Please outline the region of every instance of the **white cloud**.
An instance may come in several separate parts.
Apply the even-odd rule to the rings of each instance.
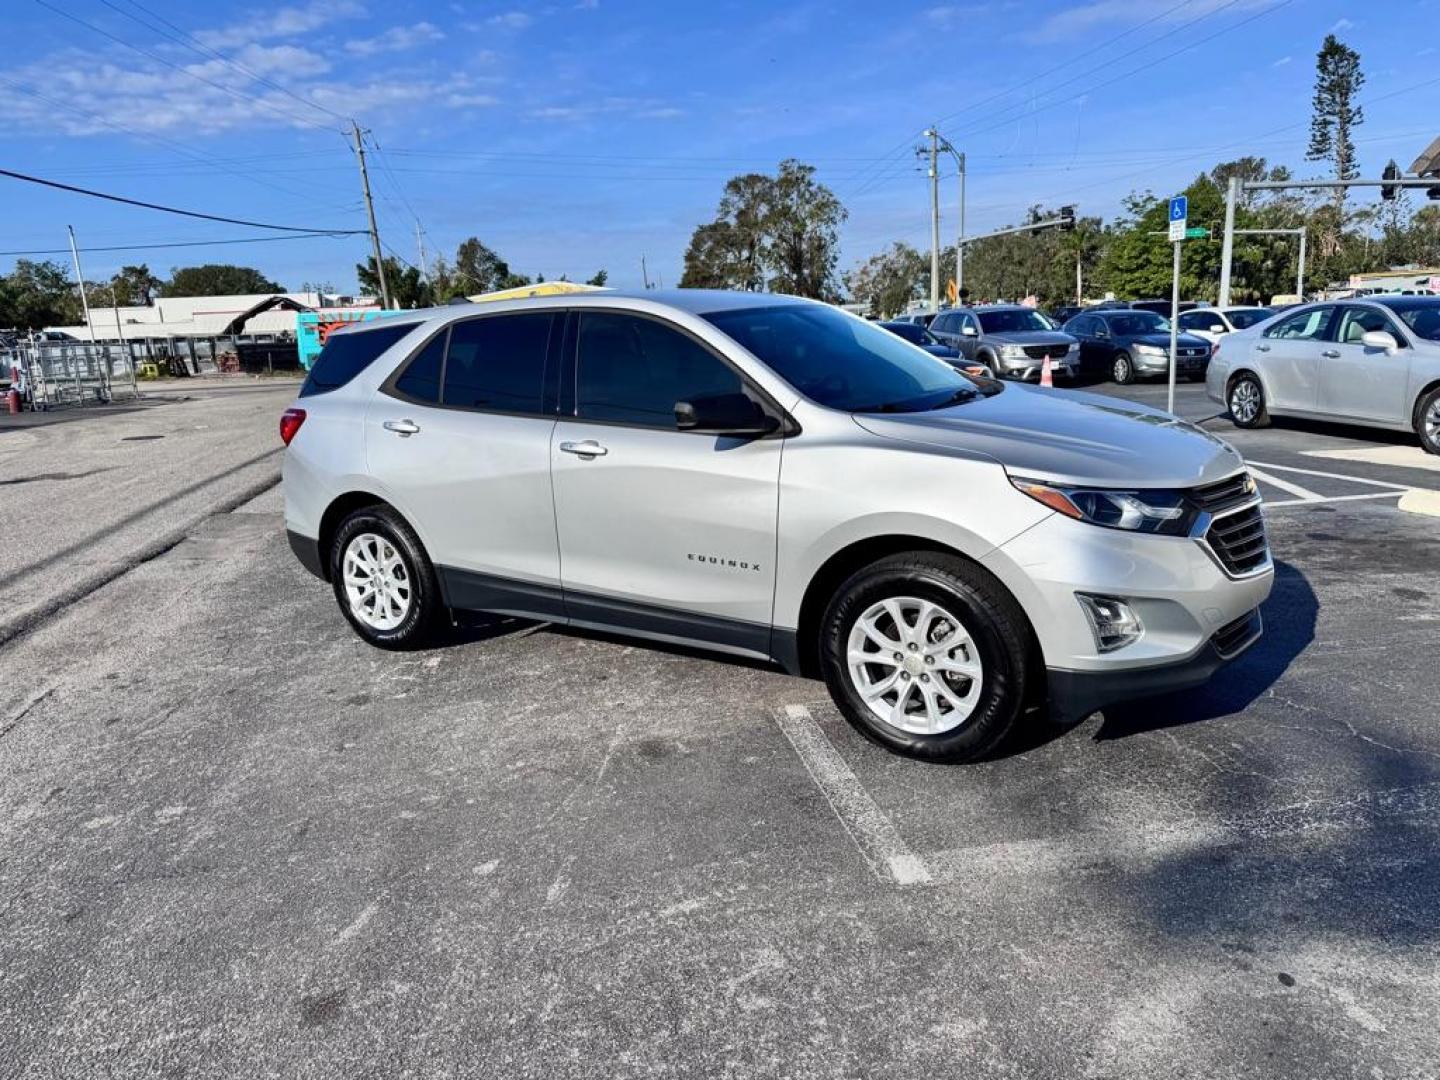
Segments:
[[[1328,33],[1339,33],[1352,28],[1356,25],[1352,20],[1342,17],[1335,22],[1329,29]]]
[[[521,30],[529,26],[533,21],[533,17],[525,12],[516,10],[498,14],[490,17],[487,21],[490,25],[510,30]]]
[[[1187,23],[1201,16],[1224,11],[1227,15],[1268,5],[1274,0],[1193,0],[1188,4],[1177,5],[1174,0],[1087,0],[1065,10],[1060,11],[1043,21],[1032,37],[1037,40],[1062,40],[1086,33],[1100,27],[1122,23],[1135,24],[1153,20],[1157,23]]]
[[[1273,62],[1271,66],[1275,68],[1281,67],[1292,62],[1292,56],[1286,55]]]
[[[310,33],[334,22],[363,15],[364,9],[356,0],[314,0],[305,6],[283,8],[256,15],[244,21],[222,28],[196,31],[194,36],[203,43],[217,49],[233,48],[261,41],[292,38]]]
[[[686,115],[685,110],[659,101],[624,97],[610,97],[571,105],[560,104],[537,106],[527,111],[530,117],[541,120],[581,122],[603,117],[617,117],[642,120],[664,120],[673,119]]]
[[[402,25],[392,27],[373,37],[357,39],[346,42],[343,47],[347,53],[358,56],[370,56],[382,53],[406,51],[421,45],[441,40],[445,37],[440,30],[429,22],[421,22],[410,26]]]

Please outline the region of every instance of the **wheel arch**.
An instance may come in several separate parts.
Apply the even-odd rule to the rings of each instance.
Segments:
[[[397,507],[391,502],[373,492],[358,489],[345,492],[333,499],[322,514],[318,531],[317,542],[323,576],[330,581],[330,548],[341,523],[349,516],[357,511],[371,507],[382,507],[401,517],[414,531],[414,523]]]
[[[908,533],[886,533],[857,540],[832,553],[811,576],[802,598],[797,619],[794,664],[799,674],[817,678],[820,672],[819,651],[820,624],[830,600],[843,582],[860,569],[889,556],[910,552],[930,552],[959,558],[992,579],[996,587],[1011,596],[1025,620],[1031,648],[1035,657],[1040,658],[1038,638],[1023,605],[1004,582],[978,560],[955,547],[933,538]],[[1043,671],[1043,663],[1034,669]]]
[[[1423,385],[1416,395],[1411,410],[1411,428],[1418,430],[1420,422],[1420,411],[1421,405],[1429,394],[1440,389],[1440,378],[1436,378]]]

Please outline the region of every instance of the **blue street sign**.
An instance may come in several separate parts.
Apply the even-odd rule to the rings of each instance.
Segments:
[[[1169,220],[1173,222],[1178,221],[1185,221],[1188,216],[1188,200],[1186,196],[1182,195],[1169,199]]]

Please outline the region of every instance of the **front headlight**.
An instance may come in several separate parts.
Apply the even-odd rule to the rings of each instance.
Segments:
[[[1072,354],[1079,351],[1079,342],[1071,342],[1067,348],[1067,354]]]
[[[1001,346],[1001,354],[1002,358],[1011,359],[1022,359],[1027,356],[1022,346],[1010,344],[1006,344]]]
[[[1020,491],[1050,508],[1072,518],[1105,527],[1129,531],[1175,536],[1186,536],[1192,527],[1199,511],[1187,502],[1182,492],[1162,489],[1113,490],[1074,488],[1013,477],[1011,483]]]
[[[1139,344],[1135,346],[1135,350],[1139,355],[1164,357],[1167,355],[1167,350],[1162,347],[1144,344]]]

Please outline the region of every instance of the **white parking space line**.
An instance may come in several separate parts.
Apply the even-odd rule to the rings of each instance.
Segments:
[[[880,878],[898,885],[929,884],[932,879],[924,860],[907,846],[890,820],[878,806],[828,739],[805,706],[791,705],[776,714],[778,724],[873,872]]]
[[[1304,451],[1304,456],[1341,461],[1353,461],[1367,464],[1440,471],[1440,455],[1427,454],[1418,447],[1406,446],[1381,446],[1364,448]]]
[[[1264,505],[1267,510],[1285,507],[1314,504],[1402,498],[1409,493],[1409,489],[1401,491],[1388,491],[1314,498],[1301,498],[1290,500],[1266,501]]]
[[[1264,469],[1345,481],[1366,485],[1402,491],[1409,491],[1413,485],[1398,484],[1350,475],[1254,461],[1249,461],[1252,471],[1257,466]]]
[[[1255,468],[1252,463],[1250,470],[1253,479],[1261,481],[1297,497],[1297,501],[1320,502],[1324,497],[1299,485],[1279,478]]]

